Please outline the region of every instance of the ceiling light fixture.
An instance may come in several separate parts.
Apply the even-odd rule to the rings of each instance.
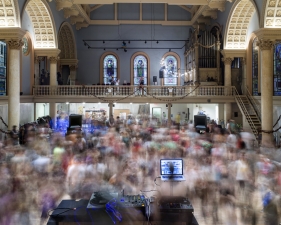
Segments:
[[[105,43],[105,41],[102,42]]]

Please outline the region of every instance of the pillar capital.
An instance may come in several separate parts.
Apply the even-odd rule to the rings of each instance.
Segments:
[[[225,65],[231,65],[231,64],[233,60],[233,58],[229,57],[224,57],[226,58],[222,58],[222,62],[223,61]]]
[[[20,50],[23,45],[24,44],[22,40],[15,40],[13,39],[7,42],[7,43],[10,49],[15,49]]]
[[[76,64],[72,64],[74,65],[69,65],[70,71],[76,71],[78,67],[78,65]]]
[[[39,64],[42,60],[42,57],[36,56],[34,58],[34,62],[35,64]]]
[[[257,45],[260,49],[261,51],[266,50],[271,50],[273,47],[273,41],[269,40],[270,39],[264,40],[266,39],[260,39],[257,43]]]
[[[50,63],[58,63],[56,62],[60,59],[58,57],[52,56],[50,57],[49,58]]]
[[[241,61],[243,65],[246,65],[247,64],[247,60],[244,56],[242,59],[241,57]]]

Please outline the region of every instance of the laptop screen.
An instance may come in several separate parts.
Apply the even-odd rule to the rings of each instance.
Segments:
[[[161,175],[183,175],[183,160],[181,159],[161,159],[160,162],[160,169]]]

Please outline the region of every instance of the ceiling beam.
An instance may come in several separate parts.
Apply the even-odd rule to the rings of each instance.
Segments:
[[[90,23],[90,25],[114,25],[129,24],[133,24],[140,25],[138,24],[145,25],[151,25],[152,22],[149,20],[91,20]],[[157,21],[153,21],[153,25],[173,26],[189,26],[194,25],[190,22],[192,21],[172,21],[161,20]]]
[[[103,7],[103,4],[99,4],[97,5],[96,5],[90,8],[90,12],[91,12],[101,7],[102,5]]]
[[[208,1],[206,0],[142,0],[141,3],[166,3],[170,5],[208,5]],[[73,0],[73,4],[106,4],[123,3],[140,3],[140,0]]]
[[[178,6],[191,13],[192,13],[192,12],[191,8],[188,7],[184,5],[180,5]]]

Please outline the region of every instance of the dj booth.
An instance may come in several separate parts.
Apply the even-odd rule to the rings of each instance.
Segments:
[[[142,195],[129,195],[113,198],[112,195],[105,194],[101,192],[95,192],[92,196],[90,200],[85,200],[83,199],[78,201],[72,200],[62,200],[56,209],[52,213],[48,221],[47,225],[108,225],[112,224],[137,225],[171,225],[169,224],[178,225],[199,225],[196,220],[193,214],[193,207],[187,198],[178,196],[168,196],[159,198],[147,198]],[[108,196],[112,196],[109,201]]]

